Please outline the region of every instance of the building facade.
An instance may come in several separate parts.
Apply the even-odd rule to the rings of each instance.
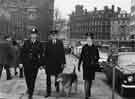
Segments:
[[[130,34],[135,34],[135,0],[131,0],[131,11],[130,24]]]
[[[130,14],[125,11],[121,11],[118,15],[119,16],[114,17],[111,22],[111,39],[114,40],[127,40],[129,35],[129,26],[130,18]]]
[[[94,8],[94,10],[90,12],[86,12],[88,11],[82,8],[84,7],[80,5],[77,5],[75,9],[75,13],[74,11],[70,16],[70,23],[69,21],[70,27],[70,38],[73,39],[84,39],[84,34],[88,32],[90,32],[94,33],[95,39],[100,40],[110,40],[111,38],[111,22],[112,18],[116,16],[120,13],[121,9],[118,7],[117,11],[115,11],[115,7],[113,4],[111,8],[110,8],[107,6],[105,6],[103,10],[97,10],[97,8]]]
[[[26,38],[28,34],[30,29],[34,27],[38,28],[38,29],[40,33],[40,39],[44,41],[48,39],[48,32],[52,29],[53,23],[53,16],[54,4],[54,0],[0,0],[0,22],[3,24],[0,24],[0,34],[7,34],[14,35],[17,39],[21,39]]]

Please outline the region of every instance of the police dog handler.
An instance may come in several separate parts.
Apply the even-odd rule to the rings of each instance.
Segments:
[[[82,62],[84,64],[82,65],[83,71],[83,80],[85,81],[84,85],[85,95],[85,99],[89,99],[89,98],[91,95],[91,88],[92,82],[95,78],[95,73],[97,69],[99,56],[98,48],[95,46],[94,47],[93,41],[94,35],[91,33],[86,33],[86,36],[87,44],[86,44],[83,46],[81,54],[78,65],[78,71],[80,71],[80,67]]]
[[[59,84],[56,80],[59,73],[60,74],[62,72],[66,62],[65,60],[65,56],[64,47],[62,41],[58,39],[58,32],[57,30],[53,30],[51,31],[50,32],[50,39],[47,43],[46,45],[45,54],[44,53],[45,57],[44,59],[45,61],[45,67],[47,79],[46,80],[47,84],[46,82],[47,89],[46,92],[46,96],[44,97],[48,97],[51,96],[51,76],[55,76],[55,83],[56,91],[59,92]]]
[[[38,36],[38,30],[35,28],[34,27],[31,31],[29,39],[25,41],[21,51],[21,60],[24,67],[24,72],[27,88],[27,92],[29,96],[27,97],[30,99],[32,99],[33,93],[34,92],[35,82],[38,71],[40,65],[40,61],[42,56],[43,50],[43,48],[40,42],[37,40]]]

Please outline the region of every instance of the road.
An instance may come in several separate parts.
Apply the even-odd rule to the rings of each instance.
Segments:
[[[0,99],[27,99],[27,95],[25,94],[26,88],[25,79],[19,79],[18,77],[14,77],[13,80],[7,81],[6,78],[5,72],[4,70],[2,77],[0,81]],[[111,99],[112,93],[111,89],[106,83],[106,78],[104,74],[99,72],[97,73],[96,74],[96,78],[94,82],[93,80],[92,91],[92,95],[91,99]],[[84,98],[84,92],[83,85],[84,83],[82,79],[82,72],[80,72],[80,73],[76,71],[79,79],[78,86],[78,91],[76,94],[73,89],[71,96],[70,94],[70,97],[63,97],[62,95],[55,92],[54,84],[52,84],[52,96],[46,99],[85,99]],[[36,82],[35,86],[34,99],[45,99],[44,97],[46,88],[46,80],[45,71],[43,70],[39,70],[39,71]],[[67,65],[64,71],[65,72],[71,72],[73,70],[74,66],[77,66],[77,62],[78,60],[73,57],[74,56],[68,55],[66,57]],[[115,99],[123,99],[116,93],[115,95]],[[53,76],[52,79],[53,80],[54,80]]]

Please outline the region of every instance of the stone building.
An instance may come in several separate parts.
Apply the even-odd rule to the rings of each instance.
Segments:
[[[121,11],[118,15],[119,16],[114,17],[111,22],[111,39],[114,40],[127,40],[128,38],[129,32],[129,28],[130,14],[125,11]]]
[[[91,32],[95,34],[95,39],[100,40],[110,40],[111,38],[111,22],[112,18],[116,17],[121,11],[122,10],[118,7],[117,11],[115,11],[115,7],[113,4],[111,8],[107,7],[109,6],[104,6],[104,9],[103,10],[99,10],[96,8],[94,8],[94,10],[89,12],[85,9],[84,9],[82,5],[77,5],[75,8],[75,12],[72,12],[71,16],[70,14],[70,23],[69,21],[70,27],[70,38],[73,39],[84,39],[84,34],[87,32]]]
[[[43,41],[48,39],[48,32],[52,29],[53,23],[53,16],[54,4],[54,0],[0,0],[0,23],[1,21],[0,28],[0,34],[3,34],[7,33],[11,35],[14,35],[17,39],[21,39],[26,38],[28,34],[30,29],[34,27],[37,27],[39,29],[40,35],[40,39],[43,40]]]
[[[133,34],[135,34],[135,0],[131,0],[131,11],[130,24],[130,32],[131,36]]]

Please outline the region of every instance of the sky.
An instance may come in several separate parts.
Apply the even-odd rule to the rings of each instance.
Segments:
[[[127,10],[125,11],[130,12],[131,4],[131,0],[54,0],[55,2],[55,8],[58,8],[60,12],[62,18],[64,18],[68,19],[69,14],[73,13],[71,12],[75,10],[75,5],[79,4],[84,6],[84,9],[88,9],[86,10],[91,11],[95,8],[93,7],[97,7],[97,9],[103,9],[104,6],[107,5],[111,8],[111,6],[113,3],[116,7],[117,10],[117,7],[121,7],[123,11],[124,10]]]

